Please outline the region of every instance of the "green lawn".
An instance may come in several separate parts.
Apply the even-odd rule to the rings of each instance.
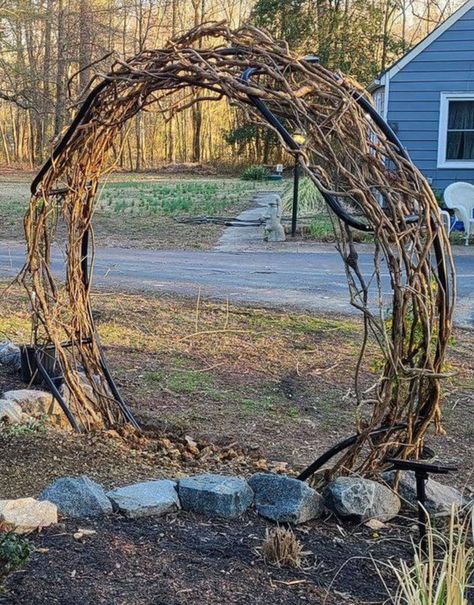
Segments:
[[[121,175],[115,175],[100,188],[97,199],[96,214],[93,222],[97,245],[104,246],[139,247],[153,249],[208,249],[215,245],[224,228],[218,225],[193,225],[176,223],[175,218],[181,216],[236,216],[249,207],[251,198],[259,190],[284,190],[285,214],[287,218],[291,215],[292,193],[292,181],[287,179],[282,183],[245,181],[237,178],[215,177],[188,177],[181,175],[163,177],[152,175]],[[0,240],[23,240],[23,219],[29,199],[29,181],[15,181],[0,182]],[[300,217],[298,224],[302,238],[313,241],[334,242],[334,234],[330,218],[324,203],[314,192],[314,187],[302,178],[299,201]],[[449,236],[453,244],[464,244],[464,233],[454,232]],[[373,236],[356,232],[356,240],[370,242]],[[58,230],[60,237],[64,232],[60,225]],[[286,219],[285,225],[288,230],[290,222]]]

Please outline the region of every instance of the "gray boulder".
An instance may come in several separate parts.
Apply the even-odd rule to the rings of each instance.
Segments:
[[[16,402],[5,399],[0,399],[0,423],[11,424],[11,425],[23,423],[22,422],[24,419],[24,415],[20,406]]]
[[[25,389],[6,391],[3,395],[4,399],[20,406],[22,412],[28,416],[48,423],[59,428],[71,428],[65,415],[60,406],[50,393],[46,391]]]
[[[271,473],[257,473],[250,478],[248,482],[255,495],[255,503],[257,511],[260,515],[273,521],[281,523],[291,523],[296,524],[303,523],[320,515],[323,509],[323,499],[317,492],[302,481],[283,475]]]
[[[39,497],[40,500],[46,500],[55,504],[62,515],[74,518],[84,518],[101,516],[106,514],[113,513],[112,504],[101,485],[93,481],[83,474],[82,476],[76,477],[65,477],[57,480],[46,488]]]
[[[9,368],[13,371],[18,371],[21,366],[21,361],[20,348],[9,341],[5,341],[0,344],[0,364]]]
[[[466,502],[460,491],[450,486],[442,484],[438,482],[430,477],[425,483],[426,498],[425,503],[426,510],[431,514],[437,514],[441,515],[449,513],[453,504],[462,507]],[[404,471],[400,471],[399,493],[401,500],[417,507],[416,479],[414,472]],[[395,471],[391,471],[383,474],[384,479],[390,486],[394,485]]]
[[[323,494],[326,507],[340,517],[345,518],[352,518],[362,521],[373,519],[377,519],[381,521],[387,521],[394,517],[398,514],[401,505],[399,497],[389,488],[377,482],[357,477],[341,477],[328,484]]]
[[[174,512],[181,508],[176,488],[177,484],[173,481],[167,480],[158,480],[156,481],[150,481],[134,484],[124,487],[115,489],[107,493],[107,495],[111,501],[114,509],[119,511],[129,518],[135,518],[149,516],[159,516],[167,513]]]
[[[253,500],[253,493],[247,482],[242,478],[211,474],[204,474],[179,480],[178,491],[182,509],[210,516],[215,516],[227,518],[234,518],[243,513],[251,504]]]

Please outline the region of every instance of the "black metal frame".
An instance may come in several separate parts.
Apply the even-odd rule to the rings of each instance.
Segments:
[[[39,184],[55,160],[67,145],[78,127],[85,122],[96,97],[108,84],[109,80],[105,79],[90,92],[67,131],[53,151],[50,157],[41,168],[31,185],[31,195],[36,194]],[[394,145],[400,157],[411,163],[411,159],[393,130],[361,93],[354,90],[351,94],[356,102],[371,118],[381,130],[389,142]],[[291,151],[298,153],[301,149],[279,119],[275,116],[261,99],[252,95],[247,95],[250,102],[261,114],[268,123],[275,128]],[[137,428],[139,427],[131,412],[124,402],[111,376],[94,324],[90,308],[90,322],[93,326],[95,339],[100,352],[101,368],[113,395],[128,420]],[[348,226],[364,232],[373,232],[373,227],[358,220],[344,209],[336,198],[324,191],[320,191],[324,200],[335,214]],[[334,456],[356,442],[358,435],[354,435],[332,447],[303,471],[298,477],[303,480],[308,478]],[[440,285],[449,296],[449,286],[445,261],[438,235],[434,239],[434,247],[438,269]],[[82,243],[82,276],[85,288],[89,283],[89,267],[88,256],[89,234],[85,232]],[[75,430],[80,430],[74,418],[53,382],[46,372],[45,381],[49,378],[51,390],[68,417]],[[373,436],[392,430],[402,430],[407,425],[396,425],[392,427],[381,427],[371,432]],[[251,76],[258,73],[258,68],[250,67],[243,72],[241,79],[244,83],[249,83]],[[420,219],[417,215],[404,218],[407,224],[414,223]],[[52,190],[51,195],[61,195],[67,193],[67,189]],[[242,53],[239,48],[228,48],[228,55]],[[445,311],[440,301],[440,321]],[[334,80],[339,81],[340,77],[333,73]],[[303,60],[310,68],[312,62]],[[41,362],[38,366],[41,372]]]
[[[416,489],[418,509],[418,523],[420,542],[419,546],[422,554],[426,554],[427,538],[427,529],[429,521],[429,515],[425,506],[426,500],[426,484],[430,473],[437,474],[449,474],[457,470],[457,466],[434,464],[421,461],[415,461],[395,458],[391,458],[386,461],[392,464],[392,470],[414,472],[416,481]]]
[[[410,156],[391,127],[372,105],[360,92],[353,90],[351,96],[364,112],[366,112],[382,132],[388,141],[394,145],[399,156],[412,165]],[[249,99],[262,115],[278,132],[290,150],[298,152],[300,148],[286,128],[270,110],[260,98],[248,94]],[[356,434],[340,442],[328,450],[299,474],[298,479],[305,480],[309,478],[326,463],[339,453],[356,443],[360,435]],[[359,222],[341,206],[336,198],[320,190],[321,195],[334,213],[348,226],[366,232],[373,232],[373,228],[369,225]],[[433,244],[439,275],[440,285],[443,289],[446,297],[449,297],[449,285],[446,268],[446,264],[437,230]],[[389,431],[406,429],[408,425],[404,423],[390,427],[382,426],[371,432],[372,437]],[[258,68],[248,68],[243,72],[242,79],[247,84],[252,76],[258,73]],[[441,300],[438,306],[440,313],[439,325],[442,326],[444,322],[444,307]],[[406,225],[419,222],[419,217],[415,215],[405,217]],[[332,74],[335,81],[340,81],[340,77],[335,74]],[[307,63],[310,67],[312,62],[302,60]],[[433,228],[435,219],[431,218]]]

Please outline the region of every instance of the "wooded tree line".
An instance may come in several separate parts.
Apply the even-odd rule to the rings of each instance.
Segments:
[[[380,71],[401,55],[459,6],[462,0],[0,0],[0,165],[34,167],[41,163],[49,153],[87,93],[87,86],[93,74],[106,72],[116,58],[132,56],[144,49],[163,46],[169,38],[204,21],[226,19],[233,28],[247,22],[269,29],[276,37],[286,40],[295,52],[317,54],[323,64],[351,75],[367,84]],[[268,162],[271,158],[274,138],[246,121],[243,113],[224,102],[203,101],[166,121],[151,108],[135,118],[115,149],[117,161],[124,168],[136,170],[151,168],[163,163],[184,162]]]

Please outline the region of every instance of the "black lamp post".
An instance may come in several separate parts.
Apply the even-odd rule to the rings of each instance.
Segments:
[[[298,211],[299,191],[299,153],[296,153],[295,157],[294,172],[293,194],[292,217],[292,221],[291,234],[294,238],[296,234],[297,222]],[[306,138],[304,132],[298,131],[293,134],[293,140],[301,147],[305,142]]]
[[[294,173],[293,201],[292,212],[292,223],[291,234],[294,238],[296,234],[298,210],[299,186],[299,155],[298,152],[295,156]],[[305,132],[297,131],[293,135],[293,140],[300,146],[304,145],[306,138]],[[311,64],[319,64],[319,57],[314,54],[309,54],[304,57],[304,61],[305,61]]]

